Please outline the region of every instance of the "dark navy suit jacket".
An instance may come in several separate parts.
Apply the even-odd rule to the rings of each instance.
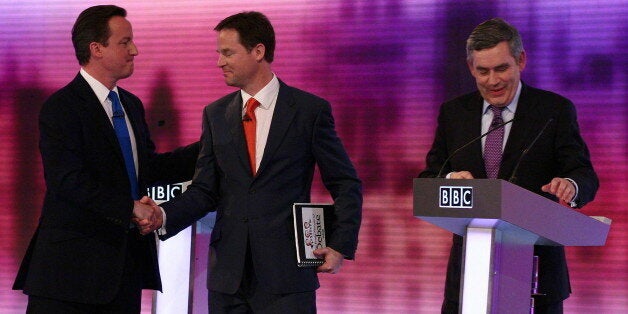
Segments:
[[[293,203],[310,201],[310,191],[316,165],[320,171],[322,180],[334,200],[336,219],[328,246],[352,259],[356,250],[362,203],[361,182],[335,130],[330,104],[323,99],[280,82],[280,88],[263,157],[256,176],[251,175],[242,123],[242,99],[239,91],[230,94],[207,106],[204,111],[201,149],[193,182],[184,193],[172,201],[162,205],[167,214],[167,237],[172,236],[210,211],[217,211],[216,223],[211,235],[208,288],[225,293],[235,293],[241,282],[248,240],[257,278],[263,288],[270,293],[289,293],[315,290],[319,285],[315,268],[297,268],[292,215]]]
[[[117,292],[124,266],[129,227],[133,213],[133,202],[123,156],[113,127],[99,100],[85,79],[79,73],[73,81],[52,95],[42,107],[39,118],[40,134],[40,148],[47,190],[39,223],[16,278],[13,289],[23,289],[26,294],[66,301],[94,304],[109,303]],[[141,194],[145,195],[147,185],[159,180],[174,182],[190,180],[199,149],[198,142],[170,153],[157,154],[146,124],[143,105],[137,97],[118,86],[120,98],[135,135],[138,159],[138,178]],[[161,283],[158,268],[154,235],[141,237],[140,243],[142,260],[144,267],[144,288],[161,290]]]
[[[550,118],[554,118],[535,144],[522,159],[516,175],[516,184],[531,191],[556,201],[554,196],[541,191],[541,186],[547,184],[555,177],[564,177],[573,179],[578,185],[579,189],[577,203],[579,208],[594,199],[599,183],[591,163],[588,149],[580,134],[574,105],[571,101],[554,93],[534,88],[522,83],[522,89],[509,136],[504,150],[498,178],[508,180],[521,156],[523,150],[528,147]],[[457,149],[480,135],[483,100],[479,92],[475,92],[456,98],[441,105],[435,139],[426,159],[426,168],[418,177],[435,177],[446,159]],[[540,292],[548,295],[538,303],[551,303],[567,298],[570,292],[568,272],[563,247],[535,246],[535,255],[539,255],[540,281]],[[481,143],[477,142],[455,154],[444,168],[444,174],[454,171],[470,171],[474,178],[486,178]],[[458,300],[460,277],[460,262],[462,254],[462,237],[455,235],[451,253],[445,294],[447,299]]]

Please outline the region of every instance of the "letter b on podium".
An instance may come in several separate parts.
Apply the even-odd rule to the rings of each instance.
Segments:
[[[473,208],[473,187],[453,186],[441,186],[439,192],[440,193],[439,200],[439,207],[448,208]]]

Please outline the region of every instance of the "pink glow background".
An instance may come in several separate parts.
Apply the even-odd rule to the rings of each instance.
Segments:
[[[451,234],[412,217],[412,179],[424,166],[424,157],[432,141],[438,105],[446,99],[473,89],[473,82],[464,63],[464,40],[477,23],[494,16],[503,17],[521,30],[529,60],[523,79],[529,84],[563,94],[575,102],[583,135],[588,143],[602,185],[595,201],[583,209],[586,214],[612,218],[613,224],[606,247],[567,248],[574,295],[565,302],[566,313],[622,313],[628,311],[626,197],[628,88],[626,40],[628,9],[626,1],[521,1],[514,4],[496,1],[264,1],[117,1],[128,10],[139,50],[134,76],[119,83],[143,99],[157,146],[163,151],[197,140],[200,133],[201,110],[206,104],[233,90],[225,85],[216,66],[214,25],[224,17],[245,10],[262,10],[274,24],[278,42],[273,70],[285,82],[331,100],[339,132],[365,184],[364,218],[356,262],[347,262],[339,275],[321,275],[322,287],[318,292],[319,313],[438,313]],[[24,313],[26,297],[10,289],[17,268],[36,225],[44,190],[38,149],[37,110],[47,96],[71,80],[79,71],[70,40],[70,30],[78,13],[96,1],[1,1],[0,8],[0,176],[0,307],[2,313]],[[325,201],[328,197],[316,186],[314,201]],[[147,297],[143,312],[150,312],[150,301]],[[167,121],[163,127],[156,126],[159,120]]]

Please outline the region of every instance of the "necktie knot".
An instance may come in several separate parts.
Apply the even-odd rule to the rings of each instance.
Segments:
[[[493,119],[491,125],[491,127],[495,127],[497,123],[498,124],[499,124],[503,122],[502,115],[502,113],[505,108],[506,107],[499,107],[491,105],[490,108],[493,114]]]
[[[110,91],[108,97],[112,103],[113,118],[119,118],[124,117],[124,112],[121,105],[119,98],[116,92],[112,91]]]
[[[255,98],[251,97],[246,103],[245,115],[243,119],[243,121],[247,121],[256,120],[254,112],[256,108],[260,106],[261,105]]]

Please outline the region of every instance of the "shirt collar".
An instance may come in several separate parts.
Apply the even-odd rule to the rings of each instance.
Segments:
[[[504,109],[513,113],[515,112],[518,104],[518,102],[522,88],[522,84],[520,80],[519,82],[516,93],[512,100],[510,104],[506,105]],[[485,114],[490,110],[489,108],[490,104],[485,100],[483,102],[483,114]]]
[[[88,72],[81,68],[80,73],[87,82],[96,95],[99,100],[101,104],[105,102],[108,97],[110,91],[107,87],[92,76]],[[119,94],[118,90],[116,85],[112,90]]]
[[[280,85],[278,79],[273,72],[273,77],[268,84],[264,87],[255,95],[250,95],[243,90],[241,90],[241,94],[243,101],[244,105],[252,96],[260,103],[260,107],[264,109],[269,109],[274,102],[278,95]]]

